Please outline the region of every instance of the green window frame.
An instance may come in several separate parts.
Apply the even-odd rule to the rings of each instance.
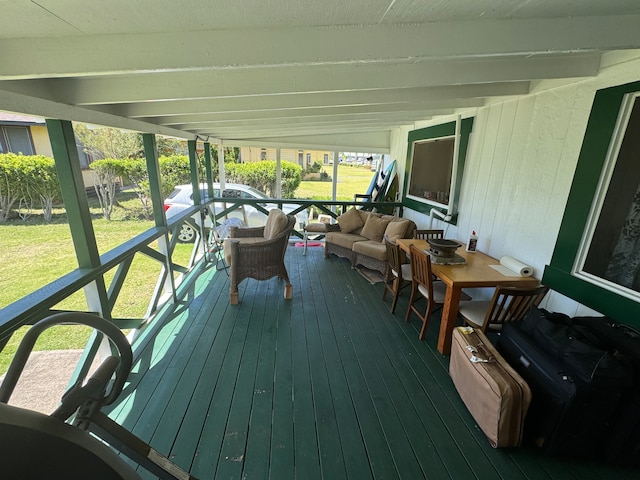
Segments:
[[[640,303],[623,292],[623,288],[607,288],[586,279],[579,272],[582,247],[589,229],[592,212],[599,197],[598,193],[609,156],[609,152],[617,134],[618,120],[628,96],[640,90],[640,81],[608,88],[597,91],[593,103],[577,165],[551,262],[545,268],[542,281],[556,291],[622,323],[640,326]]]
[[[408,133],[408,141],[407,158],[402,201],[403,205],[428,216],[433,208],[444,213],[446,209],[434,205],[425,201],[421,201],[407,196],[409,178],[412,166],[412,156],[414,143],[437,138],[454,136],[456,132],[456,121],[446,123],[411,131]],[[454,226],[457,222],[457,215],[461,186],[469,140],[473,125],[474,117],[461,119],[460,124],[460,138],[458,150],[457,161],[453,168],[455,171],[455,178],[451,180],[455,183],[452,187],[453,196],[449,200],[453,214],[451,222]]]

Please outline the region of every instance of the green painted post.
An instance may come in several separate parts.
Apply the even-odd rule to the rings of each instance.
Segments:
[[[209,198],[213,197],[213,179],[212,164],[211,151],[211,147],[209,142],[204,142],[204,149],[205,167],[207,184],[208,190]]]
[[[162,183],[158,159],[156,139],[154,134],[145,133],[143,136],[143,144],[145,155],[150,187],[154,220],[156,227],[166,227],[167,223],[164,208],[164,200],[162,192]],[[158,238],[158,249],[165,257],[165,263],[164,267],[167,274],[160,281],[164,284],[157,287],[156,292],[158,295],[161,287],[164,287],[164,292],[169,291],[172,295],[174,302],[177,300],[170,244],[168,233],[167,231],[163,237]],[[152,310],[154,309],[158,299],[154,298]],[[148,311],[147,316],[151,313]]]
[[[193,200],[195,205],[201,204],[201,202],[198,173],[198,165],[196,147],[196,140],[188,140],[188,150],[190,166],[191,176],[191,181],[193,189]]]
[[[100,257],[95,237],[89,208],[72,125],[71,121],[52,119],[47,119],[46,124],[52,147],[56,168],[60,182],[63,199],[79,268],[84,269],[92,269],[100,266]],[[95,281],[85,287],[85,294],[89,310],[98,312],[102,317],[111,320],[111,310],[103,276],[98,276]]]
[[[164,200],[162,192],[160,169],[158,161],[157,149],[155,135],[147,133],[143,135],[143,143],[149,180],[152,203],[154,222],[157,227],[166,226],[166,219],[163,206]]]
[[[60,182],[62,194],[78,262],[79,268],[92,268],[99,265],[100,261],[87,198],[72,125],[70,121],[46,119],[46,123],[52,147],[56,168]]]

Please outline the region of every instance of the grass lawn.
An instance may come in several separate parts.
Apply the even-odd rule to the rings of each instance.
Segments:
[[[52,222],[44,223],[39,215],[34,215],[25,221],[18,219],[0,225],[0,309],[72,271],[78,267],[64,209],[57,209]],[[153,223],[138,219],[138,200],[130,194],[120,193],[111,221],[106,221],[102,216],[96,200],[90,201],[93,216],[93,227],[99,252],[102,254],[151,227]],[[160,270],[158,263],[142,255],[137,255],[114,309],[114,315],[124,317],[141,317],[145,314],[150,296],[139,293],[152,291]],[[42,334],[34,350],[76,349],[83,348],[91,332],[89,328],[73,326],[53,327]],[[365,193],[374,173],[369,168],[342,165],[338,166],[337,200],[352,200],[355,193]],[[313,199],[331,199],[332,182],[304,181],[296,192],[296,198]],[[28,327],[23,327],[15,333],[0,355],[0,375],[5,372],[21,339]],[[79,292],[57,305],[56,309],[77,310],[87,310],[84,294]],[[181,244],[176,247],[174,258],[178,263],[187,264],[192,244]],[[105,279],[108,285],[115,272],[108,272]],[[331,175],[333,171],[333,166],[325,166],[324,170]]]
[[[337,187],[337,200],[353,200],[354,194],[365,194],[368,187],[375,172],[372,172],[369,167],[359,167],[342,164],[338,166]],[[331,199],[332,189],[332,182],[306,181],[302,181],[296,192],[296,197],[302,199]],[[331,176],[333,173],[333,165],[323,166],[323,170]]]
[[[35,216],[27,221],[15,220],[0,226],[0,309],[70,272],[78,267],[69,229],[64,213],[60,210],[52,223],[44,223]],[[160,272],[160,265],[146,256],[136,255],[122,291],[114,308],[114,315],[125,317],[141,317],[145,314],[150,296]],[[123,196],[121,207],[117,207],[110,222],[99,216],[99,210],[92,208],[92,213],[96,213],[93,224],[98,250],[102,254],[151,227],[152,222],[126,218],[137,208],[136,201]],[[41,335],[34,349],[39,350],[72,349],[84,347],[91,332],[89,328],[74,326],[52,327]],[[16,332],[0,354],[0,374],[4,373],[27,327],[23,327]],[[57,305],[55,309],[87,310],[84,294],[79,292]],[[179,244],[174,252],[174,258],[178,263],[187,264],[192,244]],[[107,273],[105,280],[108,285],[116,271]]]

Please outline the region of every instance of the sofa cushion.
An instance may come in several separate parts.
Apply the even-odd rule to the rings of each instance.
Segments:
[[[387,259],[386,248],[384,244],[374,240],[367,240],[354,243],[352,248],[353,252],[367,256],[373,258],[384,261]]]
[[[390,241],[394,242],[398,239],[407,238],[407,231],[409,228],[411,221],[406,219],[404,220],[394,221],[390,221],[388,224],[384,234],[388,237]]]
[[[339,246],[351,250],[354,243],[363,241],[368,239],[367,238],[356,234],[347,234],[339,232],[328,232],[325,238],[325,241]]]
[[[363,228],[361,232],[361,235],[373,241],[382,242],[383,236],[386,230],[390,220],[375,216],[369,215],[367,219]]]
[[[352,232],[360,228],[365,224],[358,210],[354,207],[353,207],[343,214],[337,217],[337,220],[340,227],[341,232],[347,234]]]
[[[276,209],[271,209],[269,213],[265,226],[264,231],[264,239],[273,239],[286,230],[288,223],[287,217],[282,210]]]

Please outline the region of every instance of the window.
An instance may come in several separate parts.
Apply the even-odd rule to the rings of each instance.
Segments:
[[[640,170],[637,165],[640,154],[640,81],[629,84],[600,90],[596,93],[566,208],[551,262],[545,269],[543,282],[563,294],[587,306],[624,323],[640,325],[640,217]]]
[[[576,272],[588,280],[614,290],[623,287],[620,291],[634,298],[640,299],[640,218],[640,170],[637,163],[640,155],[640,99],[637,93],[626,97],[611,144],[591,213],[582,240]]]
[[[460,120],[460,129],[457,156],[455,152],[456,121],[421,129],[410,132],[408,138],[408,146],[407,171],[403,193],[403,202],[405,206],[422,213],[429,214],[432,208],[444,209],[453,216],[453,223],[455,223],[460,189],[469,139],[473,125],[473,117]]]
[[[306,166],[308,167],[311,163],[311,154],[307,153],[306,156]]]
[[[28,127],[18,126],[0,126],[0,152],[7,153],[5,152],[21,153],[25,155],[34,155],[34,150],[30,131]]]
[[[265,148],[262,148],[260,154],[260,159],[262,160],[266,160],[267,156],[267,152]]]
[[[329,155],[325,153],[324,155],[323,153],[323,162],[325,165],[329,163]]]
[[[424,141],[420,141],[413,144],[412,164],[409,176],[409,189],[408,194],[418,199],[424,199],[437,206],[447,207],[449,203],[450,192],[452,184],[454,149],[455,137],[443,137]]]

